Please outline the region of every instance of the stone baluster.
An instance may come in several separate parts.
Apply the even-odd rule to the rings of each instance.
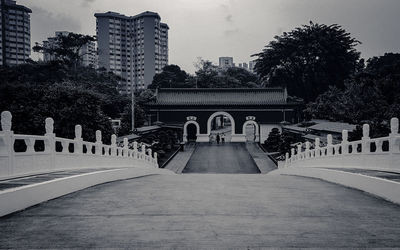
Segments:
[[[302,150],[302,144],[301,143],[297,145],[297,156],[298,160],[301,160],[302,154],[301,156]]]
[[[151,161],[152,159],[152,150],[150,147],[148,150],[147,148],[148,157],[148,161]]]
[[[146,146],[142,144],[141,149],[141,159],[146,160]]]
[[[55,138],[56,136],[54,133],[54,120],[51,118],[46,118],[45,121],[45,129],[46,131],[45,135],[46,139],[44,140],[45,148],[45,152],[50,154],[50,168],[54,169],[55,167],[55,140],[56,142]]]
[[[14,165],[15,159],[14,142],[15,140],[14,136],[14,132],[11,130],[12,126],[12,116],[11,112],[7,111],[3,111],[1,114],[1,125],[2,131],[0,131],[0,154],[8,156],[8,158],[6,162],[7,171],[8,175],[10,175],[14,174]]]
[[[111,137],[111,156],[116,156],[116,152],[117,154],[116,149],[117,145],[116,144],[116,136],[114,133]]]
[[[306,159],[310,158],[310,147],[311,145],[309,141],[307,141],[306,144],[305,157]]]
[[[399,133],[399,122],[398,118],[392,118],[390,122],[391,129],[391,133],[389,135],[389,147],[390,153],[398,153],[399,151],[399,137],[398,139]]]
[[[139,158],[138,153],[138,145],[137,141],[134,141],[133,146],[134,154],[134,158]]]
[[[347,155],[349,153],[349,149],[348,134],[348,130],[342,130],[342,141],[341,145],[342,149],[342,154]]]
[[[370,127],[369,124],[364,124],[363,127],[363,136],[361,140],[362,140],[362,153],[370,153],[370,139],[369,135],[370,131]]]
[[[333,155],[333,139],[331,134],[328,134],[327,137],[327,155],[329,156]]]
[[[98,155],[102,155],[102,145],[103,147],[102,138],[102,132],[100,130],[96,130],[96,137],[95,150],[95,154]]]
[[[129,143],[128,138],[124,138],[123,141],[123,155],[124,157],[128,157],[129,145]]]
[[[290,153],[286,152],[285,157],[285,167],[287,167],[289,163],[289,154]]]
[[[82,133],[82,129],[81,125],[76,125],[75,128],[74,149],[74,153],[79,155],[83,154],[83,144]]]
[[[290,162],[292,162],[296,159],[295,154],[295,149],[293,148],[291,148],[291,153]]]
[[[154,159],[153,159],[155,167],[158,168],[159,167],[158,164],[158,156],[157,152],[154,152]]]
[[[320,157],[321,155],[320,142],[320,138],[315,138],[314,149],[315,147],[315,157]]]

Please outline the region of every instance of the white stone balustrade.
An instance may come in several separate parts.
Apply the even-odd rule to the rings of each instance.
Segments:
[[[348,142],[348,130],[342,130],[342,142],[334,145],[332,142],[332,135],[327,135],[327,145],[324,147],[320,147],[320,139],[316,137],[313,149],[310,149],[312,145],[308,142],[305,143],[305,151],[302,150],[303,145],[298,143],[297,150],[292,148],[290,154],[286,153],[286,160],[279,162],[279,168],[288,167],[309,167],[354,168],[400,172],[400,145],[399,122],[398,118],[392,118],[390,123],[391,127],[391,133],[386,137],[376,138],[370,139],[370,127],[367,123],[363,125],[363,135],[361,140]]]
[[[157,154],[152,155],[151,149],[146,149],[145,145],[142,146],[142,151],[138,152],[136,141],[133,149],[129,149],[129,144],[127,138],[125,138],[123,147],[116,146],[116,135],[112,135],[111,140],[111,145],[107,145],[103,144],[101,131],[96,130],[96,142],[87,142],[82,140],[82,128],[79,124],[75,126],[75,139],[69,139],[57,137],[54,133],[54,122],[52,118],[46,118],[45,123],[46,135],[27,135],[15,134],[12,130],[12,114],[5,110],[1,115],[0,148],[0,177],[5,177],[14,176],[32,173],[43,172],[67,169],[128,167],[145,166],[158,167],[157,158]],[[16,140],[23,145],[21,150],[15,151],[15,145]]]

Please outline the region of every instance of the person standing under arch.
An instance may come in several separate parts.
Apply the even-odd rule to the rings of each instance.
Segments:
[[[219,145],[220,139],[221,138],[219,132],[216,136],[217,145],[218,143]]]

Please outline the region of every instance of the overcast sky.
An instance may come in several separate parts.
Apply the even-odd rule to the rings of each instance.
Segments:
[[[274,37],[310,21],[327,24],[338,23],[362,43],[358,48],[362,53],[362,57],[367,58],[374,56],[382,55],[386,52],[400,52],[400,0],[17,0],[17,3],[24,5],[32,9],[31,20],[31,34],[32,44],[37,41],[42,41],[53,35],[56,30],[64,30],[86,34],[95,35],[95,20],[94,13],[99,12],[113,11],[128,15],[135,15],[147,10],[160,13],[161,20],[169,25],[169,63],[178,65],[191,74],[195,71],[193,64],[199,56],[217,63],[220,56],[232,56],[236,64],[240,62],[248,62],[252,54],[260,52],[267,43]]]

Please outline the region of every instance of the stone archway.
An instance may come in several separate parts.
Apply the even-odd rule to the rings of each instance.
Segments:
[[[228,118],[230,120],[231,124],[231,138],[234,138],[235,134],[235,121],[233,117],[233,116],[228,113],[223,111],[213,113],[208,119],[207,124],[207,136],[209,136],[212,130],[212,122],[215,117],[220,116],[224,116]]]
[[[186,142],[187,142],[187,138],[188,134],[187,132],[187,128],[189,124],[194,124],[196,127],[196,135],[197,137],[200,133],[200,127],[197,121],[193,120],[191,120],[187,121],[184,125],[183,132],[183,141]]]
[[[247,120],[243,125],[242,129],[242,133],[245,137],[246,135],[246,126],[251,124],[255,126],[255,137],[254,142],[259,142],[260,140],[260,135],[259,137],[260,130],[259,125],[256,121],[252,120]]]

